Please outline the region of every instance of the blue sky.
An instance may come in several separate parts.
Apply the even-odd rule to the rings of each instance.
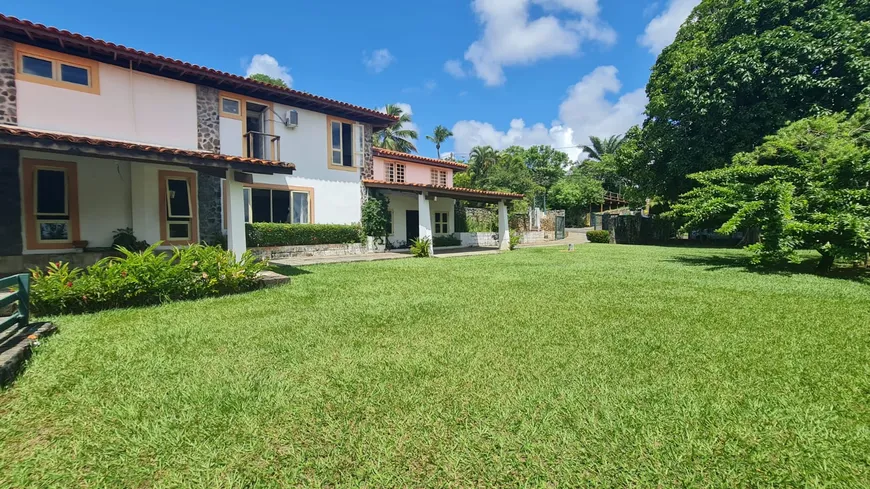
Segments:
[[[262,3],[153,1],[147,2],[87,1],[73,9],[68,2],[43,0],[6,0],[2,13],[244,76],[250,70],[287,78],[294,88],[372,108],[399,102],[410,109],[421,136],[417,146],[422,155],[435,156],[435,147],[423,138],[439,123],[452,129],[456,136],[442,147],[442,152],[455,151],[461,156],[477,144],[489,144],[499,149],[514,144],[550,144],[577,157],[576,144],[585,144],[589,135],[604,136],[622,132],[641,120],[646,99],[643,90],[658,51],[669,43],[698,0],[440,0],[436,2],[383,1],[377,4],[340,0],[314,2],[301,0]]]

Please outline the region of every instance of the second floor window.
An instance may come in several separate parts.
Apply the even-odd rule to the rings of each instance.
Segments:
[[[18,45],[17,50],[17,77],[26,81],[44,84],[60,88],[66,88],[98,94],[99,90],[98,75],[98,63],[90,60],[73,57],[64,54],[29,46]]]
[[[430,172],[431,178],[431,184],[441,186],[447,186],[447,171],[441,170],[432,169]]]
[[[329,167],[352,170],[363,165],[363,138],[364,138],[362,126],[348,121],[329,118],[328,123],[329,157]]]
[[[405,183],[405,165],[396,163],[386,163],[385,168],[385,181],[392,183]]]

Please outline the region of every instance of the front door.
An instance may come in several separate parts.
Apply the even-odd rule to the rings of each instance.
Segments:
[[[406,210],[406,236],[409,247],[413,240],[416,240],[419,236],[419,212],[415,210]]]

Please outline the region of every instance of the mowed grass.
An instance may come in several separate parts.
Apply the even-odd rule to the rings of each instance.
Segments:
[[[730,265],[745,255],[735,251],[584,244],[571,254],[556,248],[527,249],[500,255],[318,266],[303,269],[291,285],[249,294],[157,307],[54,319],[61,332],[44,343],[20,381],[0,395],[0,487],[212,487],[367,486],[849,487],[870,487],[870,286],[858,282],[805,275],[763,275]]]

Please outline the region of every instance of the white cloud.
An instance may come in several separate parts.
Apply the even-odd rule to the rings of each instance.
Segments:
[[[657,55],[666,47],[672,43],[680,27],[689,16],[694,8],[700,3],[700,0],[671,0],[664,12],[652,19],[646,27],[643,35],[638,38],[638,41],[642,46],[647,47],[652,54]]]
[[[504,67],[531,64],[539,60],[578,53],[583,41],[590,40],[612,45],[616,39],[616,32],[597,17],[599,9],[597,0],[474,0],[473,8],[483,26],[482,37],[470,45],[463,57],[472,64],[475,75],[491,87],[505,82]],[[534,19],[530,18],[530,9],[533,4],[542,7],[548,14]],[[571,17],[563,19],[555,15],[566,11]]]
[[[463,78],[467,75],[465,71],[460,60],[452,59],[444,62],[444,71],[456,78]]]
[[[275,78],[283,80],[288,87],[292,87],[293,79],[289,72],[288,68],[279,64],[275,58],[268,54],[255,54],[252,58],[246,69],[246,76],[260,73]]]
[[[622,86],[614,66],[600,66],[585,76],[576,84],[569,88],[566,97],[559,107],[559,120],[554,121],[548,126],[542,123],[527,126],[523,119],[512,119],[508,131],[500,131],[491,124],[477,121],[459,121],[453,126],[455,152],[466,156],[476,145],[490,145],[497,149],[503,149],[512,145],[527,147],[534,145],[550,145],[565,152],[574,160],[582,155],[577,145],[588,144],[590,135],[606,137],[611,135],[624,133],[628,128],[643,121],[643,113],[647,100],[643,88],[624,94],[612,103],[606,96],[620,93]]]
[[[424,83],[423,87],[424,91],[430,93],[436,89],[437,87],[437,82],[433,80],[428,80]]]
[[[394,104],[402,110],[404,114],[413,116],[413,110],[410,104],[404,103],[399,102]],[[412,122],[403,124],[403,129],[418,131],[419,133],[419,127],[415,123]],[[382,112],[386,112],[386,106],[378,107],[378,111]]]
[[[397,59],[392,55],[388,49],[384,48],[373,51],[370,53],[363,51],[363,62],[369,71],[376,73],[381,73],[391,64]]]

